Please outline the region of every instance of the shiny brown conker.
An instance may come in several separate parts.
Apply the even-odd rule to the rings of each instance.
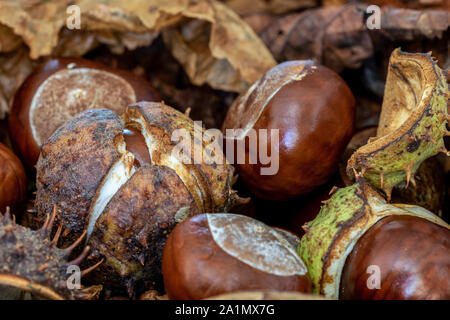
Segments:
[[[325,183],[336,170],[340,155],[353,134],[355,119],[355,100],[351,91],[343,79],[337,73],[308,59],[307,61],[289,61],[282,63],[270,70],[237,99],[229,109],[222,128],[225,136],[226,148],[235,147],[235,156],[239,152],[238,148],[239,142],[250,140],[251,129],[256,130],[258,146],[253,146],[248,141],[245,146],[245,163],[237,163],[236,166],[239,174],[252,193],[261,198],[272,200],[282,200],[294,197],[308,192]],[[273,129],[279,130],[278,149],[269,138],[267,149],[274,152],[269,156],[278,158],[278,171],[271,175],[263,175],[260,169],[268,166],[257,159],[257,163],[250,163],[251,154],[261,152],[260,148],[266,148],[261,143],[261,129],[266,129],[268,138]],[[232,137],[226,129],[243,129],[240,133]]]
[[[296,250],[299,240],[294,234],[272,228],[254,219],[242,215],[217,213],[197,215],[184,221],[175,228],[169,236],[164,249],[162,268],[165,289],[170,299],[203,299],[222,294],[245,290],[269,290],[302,292],[307,293],[311,292],[311,284],[306,266],[297,254]]]
[[[27,178],[22,164],[15,154],[8,148],[4,144],[0,143],[0,213],[4,213],[6,211],[6,207],[10,207],[12,212],[17,216],[20,215],[20,205],[26,200],[27,184]]]
[[[340,299],[388,299],[392,300],[419,299],[450,299],[450,230],[444,227],[418,217],[393,215],[380,220],[361,237],[346,260],[341,277],[340,290]]]

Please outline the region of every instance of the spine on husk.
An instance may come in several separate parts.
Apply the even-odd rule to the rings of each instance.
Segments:
[[[442,71],[430,54],[412,53],[405,53],[398,49],[391,54],[380,121],[376,137],[369,140],[369,143],[357,150],[348,161],[347,172],[350,176],[358,171],[374,186],[384,191],[389,201],[393,186],[405,181],[407,187],[410,183],[415,184],[414,175],[421,163],[426,159],[440,152],[450,155],[444,145],[443,137],[450,134],[445,126],[450,118],[447,107],[449,92],[447,83]]]
[[[85,258],[89,251],[89,247],[85,247],[81,254],[73,260],[68,259],[73,250],[83,241],[84,235],[67,248],[61,249],[55,247],[62,233],[63,225],[59,226],[54,237],[50,240],[50,231],[54,223],[57,211],[55,207],[53,213],[48,216],[42,228],[35,231],[16,224],[15,219],[7,211],[5,215],[0,214],[0,299],[41,299],[62,300],[85,299],[95,299],[101,293],[102,285],[86,288],[82,288],[79,283],[73,283],[69,278],[73,272],[68,272],[69,268],[80,264]],[[97,267],[101,262],[80,272],[78,279]],[[74,285],[73,288],[69,287],[69,283]]]

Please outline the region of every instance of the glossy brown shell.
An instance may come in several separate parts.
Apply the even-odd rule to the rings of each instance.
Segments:
[[[189,219],[177,226],[168,238],[164,251],[162,268],[165,288],[170,299],[203,299],[213,296],[237,291],[268,290],[311,292],[311,284],[307,275],[280,276],[257,269],[225,252],[215,241],[211,234],[207,220],[207,214],[202,214]]]
[[[254,194],[265,199],[278,200],[290,198],[310,191],[324,183],[336,169],[340,154],[350,139],[354,129],[355,113],[355,100],[351,91],[343,79],[332,70],[308,60],[309,61],[291,61],[285,62],[270,70],[231,106],[223,125],[223,131],[234,128],[279,129],[279,171],[274,175],[260,175],[261,163],[253,164],[237,164],[238,174]],[[249,148],[245,150],[248,157]]]
[[[20,210],[19,205],[25,201],[27,188],[27,178],[23,167],[20,161],[11,150],[1,143],[0,144],[0,213],[5,212],[7,206],[11,207],[12,212],[17,215],[20,215]]]
[[[419,217],[407,216],[389,216],[379,221],[366,232],[359,240],[346,260],[341,278],[340,291],[340,299],[439,299],[446,300],[450,299],[450,230]],[[367,271],[368,266],[377,266],[380,271],[380,288],[369,289],[367,283],[371,275]]]

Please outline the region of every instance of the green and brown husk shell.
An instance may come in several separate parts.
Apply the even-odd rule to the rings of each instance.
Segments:
[[[315,219],[304,226],[306,233],[301,240],[298,250],[299,254],[307,266],[313,285],[313,292],[334,299],[339,297],[340,276],[347,257],[360,237],[378,221],[385,217],[393,215],[409,215],[423,218],[447,228],[450,226],[428,210],[417,206],[400,204],[390,204],[363,178],[358,176],[355,184],[351,186],[337,190],[323,206]]]
[[[369,140],[369,143],[357,150],[348,161],[347,171],[350,176],[354,171],[359,172],[374,186],[384,191],[389,200],[393,186],[405,181],[408,186],[410,182],[414,183],[414,174],[424,160],[440,152],[448,153],[444,146],[443,137],[449,134],[446,128],[446,124],[449,119],[447,104],[449,94],[447,82],[441,70],[433,59],[430,54],[412,53],[406,53],[397,49],[391,54],[380,121],[376,137]]]

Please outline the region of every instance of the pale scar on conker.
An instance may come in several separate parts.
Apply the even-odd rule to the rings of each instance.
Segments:
[[[336,170],[340,154],[352,136],[355,119],[355,99],[348,85],[338,74],[324,66],[309,60],[285,61],[269,70],[232,104],[228,112],[222,127],[227,146],[235,149],[234,156],[239,152],[239,143],[245,142],[245,162],[235,164],[240,177],[252,193],[261,198],[271,200],[286,200],[306,193],[325,183]],[[268,166],[259,157],[255,164],[250,161],[251,157],[265,151],[271,154],[271,162]],[[262,130],[270,137],[273,130],[278,132],[278,141],[269,140],[267,146],[263,143]],[[262,169],[278,162],[277,171],[270,174],[262,174]],[[226,132],[231,129],[238,129],[242,132],[236,136],[231,136]],[[253,145],[247,142],[254,134],[257,142]]]
[[[236,214],[217,213],[198,215],[189,219],[178,225],[170,235],[165,246],[163,258],[163,274],[166,291],[170,299],[202,299],[217,295],[239,291],[263,290],[293,291],[307,293],[311,292],[311,285],[306,266],[296,252],[299,240],[295,235],[282,232],[268,226],[263,223],[251,218]],[[291,240],[296,237],[296,241]]]

